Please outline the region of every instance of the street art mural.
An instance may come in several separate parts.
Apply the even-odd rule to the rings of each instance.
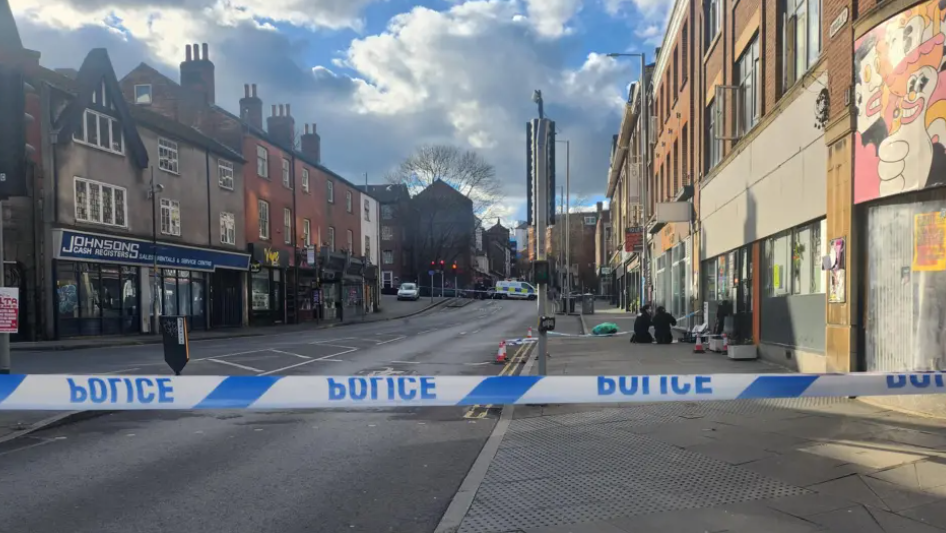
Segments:
[[[854,199],[856,203],[946,184],[946,75],[944,57],[946,0],[932,0],[913,7],[883,22],[855,42],[855,87],[854,102],[856,111]]]

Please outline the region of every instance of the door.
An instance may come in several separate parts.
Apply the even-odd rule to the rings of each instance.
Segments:
[[[243,304],[243,294],[241,276],[240,271],[224,270],[219,270],[211,275],[211,326],[215,328],[224,327],[238,327],[242,326]]]

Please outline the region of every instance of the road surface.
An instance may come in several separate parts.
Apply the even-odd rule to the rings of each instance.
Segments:
[[[0,531],[97,533],[225,531],[229,533],[294,532],[432,532],[492,429],[494,417],[472,418],[464,407],[266,412],[231,411],[117,413],[37,433],[0,446],[0,502]],[[417,317],[383,323],[264,337],[196,343],[185,374],[273,375],[337,374],[493,375],[504,367],[492,364],[499,339],[521,337],[535,318],[535,302],[477,301],[462,308],[441,308]],[[110,349],[18,354],[17,370],[32,372],[80,372],[169,373],[157,346]]]

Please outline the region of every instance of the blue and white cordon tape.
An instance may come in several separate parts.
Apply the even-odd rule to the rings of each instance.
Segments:
[[[512,376],[490,377],[460,376],[337,376],[182,376],[0,375],[0,410],[110,410],[169,409],[291,409],[414,406],[455,406],[495,404],[564,404],[630,402],[693,401],[775,398],[910,395],[946,393],[944,372],[900,374],[739,374],[616,376]]]

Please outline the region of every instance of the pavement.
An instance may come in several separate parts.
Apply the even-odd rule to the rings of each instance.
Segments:
[[[342,323],[332,320],[299,324],[219,329],[203,331],[194,331],[190,333],[190,340],[210,340],[265,336],[290,332],[307,331],[317,329],[323,329],[392,320],[416,315],[444,304],[454,305],[454,298],[436,298],[432,301],[428,298],[423,298],[416,301],[398,301],[394,295],[382,295],[380,311],[366,314],[363,320]],[[74,350],[80,349],[158,344],[163,341],[159,336],[145,335],[105,336],[75,338],[49,341],[19,342],[11,344],[11,351],[29,351]]]
[[[755,532],[778,533],[943,533],[946,529],[946,421],[912,416],[844,398],[636,404],[516,406],[509,424],[491,438],[501,440],[487,468],[462,485],[476,495],[459,524],[437,530],[444,533],[744,533]],[[729,373],[768,373],[785,371],[760,361],[732,361],[719,354],[694,354],[692,344],[631,345],[627,336],[604,338],[549,337],[549,375],[599,375]],[[582,325],[561,319],[556,331],[577,334]],[[614,319],[610,316],[584,316],[585,327]]]
[[[495,413],[470,419],[464,407],[425,408],[306,410],[281,411],[119,412],[40,430],[0,444],[0,502],[0,531],[28,531],[32,533],[182,532],[225,531],[232,533],[295,532],[431,532],[496,424]],[[327,330],[302,331],[262,337],[196,342],[184,374],[275,375],[331,374],[338,375],[491,375],[514,372],[525,353],[510,349],[510,365],[493,364],[499,340],[523,336],[535,317],[535,302],[476,301],[459,308],[442,308],[410,318]],[[31,352],[13,359],[17,370],[28,372],[99,372],[169,374],[158,345],[64,351]]]

